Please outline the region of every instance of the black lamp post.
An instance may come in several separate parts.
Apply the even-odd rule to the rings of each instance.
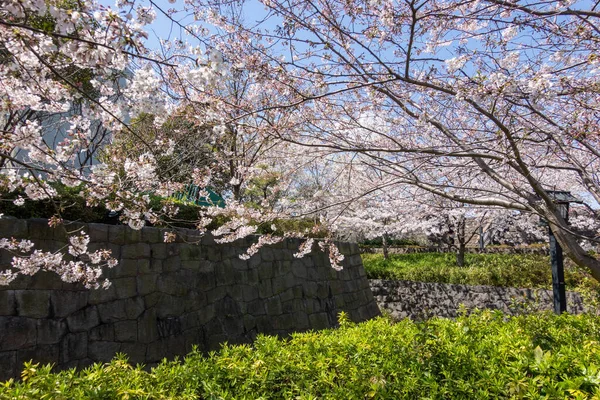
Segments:
[[[564,276],[564,264],[563,251],[560,245],[557,241],[550,225],[548,224],[549,235],[550,255],[552,271],[552,284],[553,290],[554,312],[557,314],[561,314],[566,311],[566,296]],[[545,191],[553,200],[562,218],[568,223],[569,203],[581,203],[582,201],[576,198],[566,191]]]

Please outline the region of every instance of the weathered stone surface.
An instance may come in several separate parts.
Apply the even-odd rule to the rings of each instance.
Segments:
[[[153,274],[148,273],[140,275],[136,278],[137,288],[137,294],[143,296],[151,293],[157,291],[157,281],[160,274]]]
[[[122,299],[131,297],[136,296],[137,292],[137,283],[135,277],[127,277],[125,278],[114,279],[113,284],[115,285],[117,298]]]
[[[142,343],[149,343],[154,341],[158,339],[157,319],[156,310],[154,309],[150,309],[145,311],[137,320],[138,337],[138,341]]]
[[[0,352],[0,374],[1,380],[7,380],[11,378],[18,378],[22,364],[17,362],[17,350],[11,351]],[[0,219],[1,222],[4,219]]]
[[[61,341],[60,348],[60,363],[66,363],[73,360],[77,360],[82,359],[87,357],[88,349],[88,332],[81,332],[66,335],[64,339]]]
[[[63,337],[67,332],[67,325],[64,320],[42,319],[36,320],[37,344],[39,345],[52,344],[59,343]]]
[[[58,343],[53,345],[40,345],[31,348],[19,350],[17,353],[17,357],[16,362],[20,369],[22,367],[24,362],[32,361],[36,363],[47,364],[52,364],[57,365],[59,362],[59,353],[60,353]]]
[[[88,357],[95,361],[102,361],[106,362],[112,359],[116,353],[120,350],[120,343],[111,341],[90,341],[88,348]]]
[[[5,316],[12,316],[17,314],[17,303],[15,298],[15,294],[13,290],[0,290],[0,315]]]
[[[0,351],[15,350],[29,347],[35,345],[36,341],[36,320],[31,318],[15,317],[0,317]]]
[[[142,243],[134,241],[122,246],[121,249],[121,259],[133,259],[150,258],[150,245],[146,243]]]
[[[14,294],[17,304],[17,314],[24,317],[41,318],[48,317],[50,312],[50,303],[49,301],[51,292],[46,290],[15,290]]]
[[[140,261],[144,261],[146,266],[149,264],[149,260],[147,259],[126,258],[126,259],[122,258],[119,262],[119,266],[115,267],[115,273],[116,271],[115,277],[119,278],[122,277],[129,277],[138,275],[138,269]]]
[[[109,323],[117,321],[122,320],[128,319],[126,308],[127,300],[117,300],[111,302],[99,304],[97,308],[101,322],[104,323]]]
[[[52,316],[60,318],[65,317],[87,306],[91,291],[86,290],[84,291],[52,291],[50,298],[52,309]]]
[[[68,317],[67,318],[67,324],[70,332],[77,332],[88,331],[92,328],[96,326],[100,323],[98,312],[96,306],[91,306],[76,312]]]
[[[115,340],[119,342],[132,342],[137,341],[138,334],[138,330],[137,321],[133,320],[128,320],[124,321],[114,322],[114,330]]]

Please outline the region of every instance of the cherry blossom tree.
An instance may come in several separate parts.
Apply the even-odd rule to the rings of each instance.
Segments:
[[[600,201],[598,122],[598,90],[600,23],[594,2],[538,2],[427,0],[386,1],[264,0],[265,14],[258,19],[238,18],[239,13],[223,14],[222,9],[250,7],[245,1],[197,1],[191,6],[197,17],[214,24],[225,33],[219,47],[225,58],[259,74],[263,86],[279,93],[265,109],[286,109],[292,117],[273,126],[270,134],[288,142],[360,157],[362,162],[390,177],[397,185],[410,185],[445,199],[483,207],[497,207],[534,214],[547,220],[566,253],[579,265],[589,268],[594,277],[600,280],[600,263],[579,245],[580,236],[565,222],[548,190],[569,190],[592,204]],[[383,122],[376,125],[364,124],[364,114],[376,115]]]
[[[156,156],[171,151],[172,142],[165,140],[148,141],[128,122],[145,112],[154,115],[154,123],[160,126],[181,103],[201,111],[196,115],[205,122],[212,118],[206,107],[204,93],[221,79],[225,71],[219,52],[204,53],[200,47],[182,50],[177,46],[167,59],[143,46],[148,36],[146,27],[156,16],[156,10],[147,4],[136,4],[130,1],[118,1],[114,9],[94,2],[58,2],[10,0],[0,3],[0,115],[2,126],[0,137],[0,183],[4,191],[22,191],[24,197],[18,197],[15,203],[20,205],[26,200],[52,199],[57,194],[51,182],[60,182],[69,186],[81,186],[88,205],[102,204],[111,210],[122,211],[123,221],[138,230],[148,221],[154,221],[171,210],[152,210],[149,205],[149,192],[167,196],[182,187],[180,183],[158,178]],[[50,253],[37,250],[29,240],[0,239],[0,248],[14,253],[12,269],[0,272],[0,284],[8,284],[20,274],[33,274],[40,270],[56,271],[66,282],[80,282],[89,287],[107,286],[100,281],[102,267],[113,267],[116,263],[108,251],[87,252],[89,237],[83,232],[70,232],[69,244],[62,252]],[[88,162],[107,138],[108,131],[112,142],[124,136],[135,139],[142,150],[134,156],[122,153],[111,153],[105,163]],[[60,207],[49,222],[53,227],[61,224]],[[205,181],[205,174],[198,173],[197,179]],[[81,154],[90,154],[82,163]]]

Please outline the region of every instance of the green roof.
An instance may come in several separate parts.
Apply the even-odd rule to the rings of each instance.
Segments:
[[[185,191],[176,193],[174,195],[178,200],[187,202],[191,202],[197,205],[206,207],[211,206],[216,206],[221,208],[225,208],[225,200],[219,195],[209,188],[205,188],[204,191],[208,192],[208,198],[203,196],[199,196],[200,188],[196,185],[190,184],[186,186]]]

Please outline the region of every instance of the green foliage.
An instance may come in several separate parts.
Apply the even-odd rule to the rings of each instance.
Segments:
[[[538,314],[515,317],[508,317],[498,312],[484,311],[452,320],[434,319],[420,323],[404,320],[396,324],[381,318],[356,325],[342,317],[340,329],[291,335],[289,339],[259,336],[253,346],[225,346],[219,351],[204,356],[194,349],[183,361],[163,362],[148,372],[128,364],[122,355],[107,364],[98,364],[79,372],[71,370],[53,374],[49,368],[27,363],[21,383],[11,381],[0,385],[0,399],[325,399],[490,399],[503,398],[526,399],[576,399],[597,398],[600,394],[600,318],[589,315],[567,315]]]
[[[35,218],[50,218],[60,212],[61,217],[65,220],[87,222],[96,222],[101,223],[107,221],[108,211],[103,207],[88,207],[84,199],[79,194],[82,188],[78,187],[70,187],[57,183],[50,184],[57,192],[57,196],[53,199],[34,201],[28,200],[22,189],[8,193],[0,191],[0,213],[22,219]],[[26,199],[24,205],[20,206],[16,206],[13,202],[19,195]]]
[[[367,275],[370,279],[383,279],[446,283],[474,285],[488,285],[510,287],[539,288],[551,288],[551,274],[549,256],[526,254],[465,254],[466,266],[462,267],[456,266],[456,256],[452,253],[412,253],[410,254],[394,254],[386,261],[381,254],[363,254],[362,258]],[[568,289],[586,288],[598,291],[600,287],[599,283],[590,278],[588,274],[570,262],[566,262],[565,271],[565,281]]]

